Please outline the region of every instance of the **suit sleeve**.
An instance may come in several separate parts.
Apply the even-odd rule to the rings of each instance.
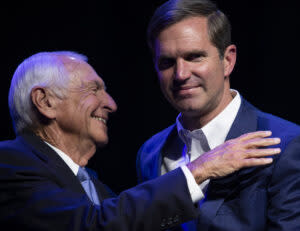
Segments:
[[[284,152],[280,156],[274,167],[274,169],[271,180],[268,190],[269,199],[268,216],[268,231],[281,231],[300,230],[300,137],[297,137],[289,143]]]
[[[11,230],[48,230],[63,231],[70,230],[74,231],[85,230],[122,231],[142,231],[163,230],[194,218],[197,213],[189,194],[185,178],[181,170],[174,171],[159,178],[145,183],[130,189],[121,193],[118,197],[104,200],[100,206],[95,207],[89,202],[88,197],[84,194],[72,191],[66,187],[62,187],[52,180],[45,174],[46,170],[35,164],[14,165],[15,160],[22,157],[19,155],[12,155],[9,160],[1,158],[4,153],[0,152],[0,224],[2,228],[8,224]]]

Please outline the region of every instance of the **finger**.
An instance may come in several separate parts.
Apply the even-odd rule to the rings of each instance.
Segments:
[[[240,139],[241,141],[257,138],[262,138],[271,136],[272,132],[270,131],[255,131],[257,132],[253,132],[244,134],[237,139]]]
[[[241,167],[249,167],[260,166],[270,164],[274,161],[273,160],[272,158],[252,158],[250,159],[244,159],[242,164],[243,166]]]
[[[245,152],[245,157],[248,158],[256,158],[268,156],[276,155],[280,153],[281,151],[281,149],[279,148],[269,148],[265,149],[252,149]]]
[[[274,137],[276,138],[258,138],[250,140],[248,140],[245,147],[247,148],[258,147],[264,147],[268,146],[275,145],[279,144],[281,142],[280,138]]]

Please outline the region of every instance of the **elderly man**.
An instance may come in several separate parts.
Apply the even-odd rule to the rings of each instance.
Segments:
[[[263,158],[280,152],[279,148],[257,149],[278,143],[280,139],[264,138],[270,136],[270,132],[260,132],[248,134],[219,146],[188,165],[159,178],[123,192],[117,197],[103,184],[97,180],[92,172],[84,167],[95,152],[97,146],[103,146],[108,142],[107,129],[107,121],[110,113],[116,111],[117,107],[114,101],[106,91],[104,82],[87,62],[85,57],[73,52],[43,52],[31,56],[18,66],[12,80],[9,95],[9,108],[17,136],[15,140],[0,142],[0,225],[11,230],[102,230],[135,231],[164,229],[197,217],[196,209],[194,205],[199,199],[198,184],[209,178],[224,176],[244,167],[269,164],[273,158]]]
[[[139,180],[144,181],[149,180],[190,162],[229,139],[237,137],[244,133],[260,130],[272,130],[273,134],[281,138],[281,155],[276,157],[276,164],[263,168],[244,169],[225,178],[219,179],[209,179],[200,184],[200,188],[205,195],[205,199],[199,203],[199,214],[197,222],[191,222],[183,225],[184,230],[221,231],[300,230],[300,127],[290,122],[269,114],[262,112],[243,99],[239,92],[230,88],[230,75],[235,65],[236,59],[236,46],[231,43],[231,26],[226,16],[210,0],[169,0],[156,10],[149,24],[148,31],[148,41],[152,53],[162,92],[173,107],[180,111],[175,124],[158,133],[147,141],[140,150],[137,161]]]

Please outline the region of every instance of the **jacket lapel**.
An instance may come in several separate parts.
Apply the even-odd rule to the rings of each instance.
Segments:
[[[147,180],[156,178],[161,175],[161,167],[163,163],[162,162],[163,158],[170,152],[169,147],[168,149],[170,143],[173,142],[174,139],[178,139],[176,127],[174,124],[172,126],[168,127],[160,137],[155,144],[155,147],[153,144],[153,149],[145,158],[144,162],[149,164],[145,167],[143,171],[145,172],[146,178]],[[159,155],[156,154],[159,153]]]
[[[227,140],[231,139],[236,138],[241,135],[246,133],[253,132],[257,130],[257,109],[245,100],[242,97],[242,102],[238,113],[227,136],[226,139]]]
[[[222,178],[210,181],[205,198],[200,204],[200,214],[198,220],[198,227],[203,231],[208,230],[221,205],[222,205],[225,199],[234,192],[239,185],[239,171]],[[257,127],[257,120],[256,109],[250,104],[246,100],[242,99],[241,106],[237,115],[227,136],[226,140],[232,139],[237,137],[243,134],[251,132],[256,131]]]
[[[169,133],[159,156],[161,157],[159,161],[160,161],[159,166],[162,166],[164,157],[168,156],[168,158],[176,160],[182,156],[182,152],[184,148],[185,145],[178,135],[178,133],[176,125],[174,125],[172,129],[171,129]]]
[[[62,187],[66,187],[76,192],[85,193],[80,183],[77,178],[72,171],[56,152],[37,136],[31,132],[27,132],[22,134],[22,135],[18,137],[21,141],[24,144],[39,158],[43,161],[47,163],[48,171],[51,172],[51,176],[53,176],[53,180],[58,183]]]

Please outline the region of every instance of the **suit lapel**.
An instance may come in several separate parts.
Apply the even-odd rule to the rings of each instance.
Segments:
[[[201,227],[201,231],[207,231],[213,220],[216,215],[218,210],[223,203],[226,198],[234,192],[239,185],[239,179],[238,181],[239,172],[236,172],[220,179],[212,180],[209,184],[206,195],[205,199],[200,203],[200,214],[198,220],[199,230]],[[257,119],[256,110],[253,106],[243,99],[242,100],[241,106],[237,115],[227,136],[226,140],[232,139],[237,137],[243,134],[251,132],[256,131],[257,127]]]
[[[26,132],[19,137],[24,144],[39,158],[43,161],[47,163],[48,169],[52,176],[54,181],[58,183],[62,187],[66,187],[76,192],[85,193],[85,192],[77,178],[72,171],[56,152],[50,147],[46,144],[38,137],[34,134],[30,132]]]
[[[254,107],[252,105],[242,98],[242,102],[238,113],[227,136],[226,139],[227,140],[231,139],[236,138],[241,135],[246,133],[253,132],[257,130],[257,109]]]
[[[156,148],[155,147],[155,151],[154,149],[153,152],[146,156],[145,162],[150,164],[144,168],[145,174],[145,179],[150,180],[150,179],[154,179],[159,176],[161,175],[161,168],[162,159],[161,155],[154,155],[158,152],[160,152],[160,149]],[[159,143],[157,146],[161,147],[161,145]]]
[[[178,138],[177,133],[176,126],[173,124],[172,126],[168,127],[160,137],[155,144],[155,147],[153,144],[153,150],[146,156],[144,162],[146,163],[150,163],[144,169],[145,174],[147,180],[156,178],[161,175],[161,170],[162,162],[163,158],[167,155],[169,151],[168,147],[171,141],[172,143],[174,139]],[[156,154],[159,153],[159,155]]]

